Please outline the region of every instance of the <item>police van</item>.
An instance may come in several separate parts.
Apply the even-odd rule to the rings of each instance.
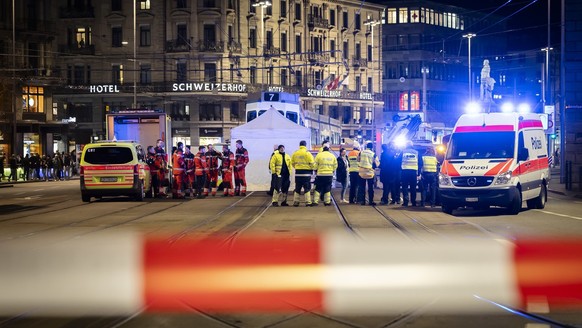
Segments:
[[[133,198],[138,201],[142,201],[145,196],[146,192],[150,190],[150,185],[151,181],[149,167],[145,162],[145,153],[141,145],[132,141],[103,141],[86,145],[83,150],[80,162],[80,185],[82,201],[89,202],[92,197],[100,198],[103,196],[128,196]]]
[[[510,214],[518,214],[522,207],[522,202],[526,200],[528,208],[544,208],[547,198],[547,188],[550,178],[546,137],[538,114],[502,113],[482,113],[478,114],[465,114],[460,117],[454,128],[439,176],[439,187],[443,212],[450,214],[456,209],[463,206],[482,209],[492,206],[506,207]]]

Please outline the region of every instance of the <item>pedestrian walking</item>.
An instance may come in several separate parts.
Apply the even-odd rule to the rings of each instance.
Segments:
[[[28,154],[27,153],[23,159],[22,158],[23,175],[23,179],[24,181],[28,181],[30,178],[30,155]]]
[[[18,162],[17,158],[15,154],[12,154],[9,160],[10,174],[9,178],[8,176],[8,181],[17,181],[17,172]]]

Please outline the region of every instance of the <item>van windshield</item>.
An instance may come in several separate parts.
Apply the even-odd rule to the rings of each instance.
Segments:
[[[464,133],[454,133],[449,144],[446,159],[474,159],[497,158],[509,158],[513,157],[514,150],[515,132],[486,132]]]
[[[99,147],[91,148],[87,149],[84,159],[86,163],[97,165],[114,164],[123,164],[131,162],[133,159],[133,155],[131,149],[126,147],[118,147],[114,146],[112,147]]]

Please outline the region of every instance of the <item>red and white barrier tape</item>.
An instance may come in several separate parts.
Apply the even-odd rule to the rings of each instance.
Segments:
[[[29,312],[39,314],[70,315],[87,314],[106,315],[129,314],[144,308],[148,312],[173,311],[190,311],[194,308],[212,312],[286,312],[302,308],[343,315],[365,315],[398,313],[430,304],[428,312],[449,313],[487,311],[494,307],[478,299],[483,298],[511,307],[522,308],[532,302],[541,302],[554,307],[581,307],[582,301],[582,241],[572,240],[506,242],[493,240],[437,240],[423,243],[387,240],[385,235],[358,240],[340,232],[289,238],[278,238],[267,236],[240,237],[232,247],[225,246],[223,239],[181,239],[171,244],[163,238],[142,237],[132,234],[85,238],[50,244],[38,242],[22,241],[4,244],[0,248],[0,316]]]

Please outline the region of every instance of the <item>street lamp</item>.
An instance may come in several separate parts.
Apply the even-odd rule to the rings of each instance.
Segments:
[[[261,38],[259,42],[259,44],[263,45],[263,56],[267,48],[267,44],[264,43],[264,35],[265,31],[264,20],[264,10],[272,5],[270,1],[266,0],[264,1],[258,1],[256,2],[251,6],[256,7],[260,7],[261,9]],[[263,70],[262,83],[265,83],[265,78],[264,74],[265,70],[265,65],[264,55],[263,58]]]
[[[374,67],[373,62],[374,64],[374,57],[373,53],[374,49],[374,27],[382,22],[370,18],[363,24],[366,26],[370,26],[371,36],[371,49],[372,47],[371,56],[372,57],[368,59],[372,61],[372,79],[373,77]],[[377,132],[376,129],[376,120],[377,114],[376,116],[375,99],[375,95],[373,85],[371,86],[372,90],[372,112],[373,116],[372,121],[373,119],[374,132],[373,130],[375,140]],[[376,140],[376,146],[380,143]],[[380,75],[378,82],[382,82],[381,81]],[[378,69],[378,73],[382,70]]]
[[[469,33],[464,35],[463,34],[463,38],[467,38],[468,40],[468,66],[469,86],[469,93],[470,101],[474,100],[473,99],[473,86],[472,82],[471,63],[471,39],[477,35],[473,33]]]
[[[542,98],[544,105],[547,103],[551,103],[550,99],[551,99],[550,91],[550,87],[549,64],[549,52],[553,50],[553,48],[551,47],[546,47],[540,50],[545,52],[545,66],[544,73],[545,71],[544,78],[545,76],[544,82],[542,86]]]
[[[11,153],[16,154],[17,140],[17,123],[16,96],[16,75],[15,77],[16,69],[16,25],[16,20],[15,9],[15,0],[12,0],[12,59],[13,63],[12,72],[12,88],[13,90],[11,100],[12,98],[12,124],[13,122],[12,131],[12,146]]]
[[[134,40],[133,45],[133,104],[132,108],[137,108],[137,26],[136,22],[137,0],[133,0],[133,36]]]

